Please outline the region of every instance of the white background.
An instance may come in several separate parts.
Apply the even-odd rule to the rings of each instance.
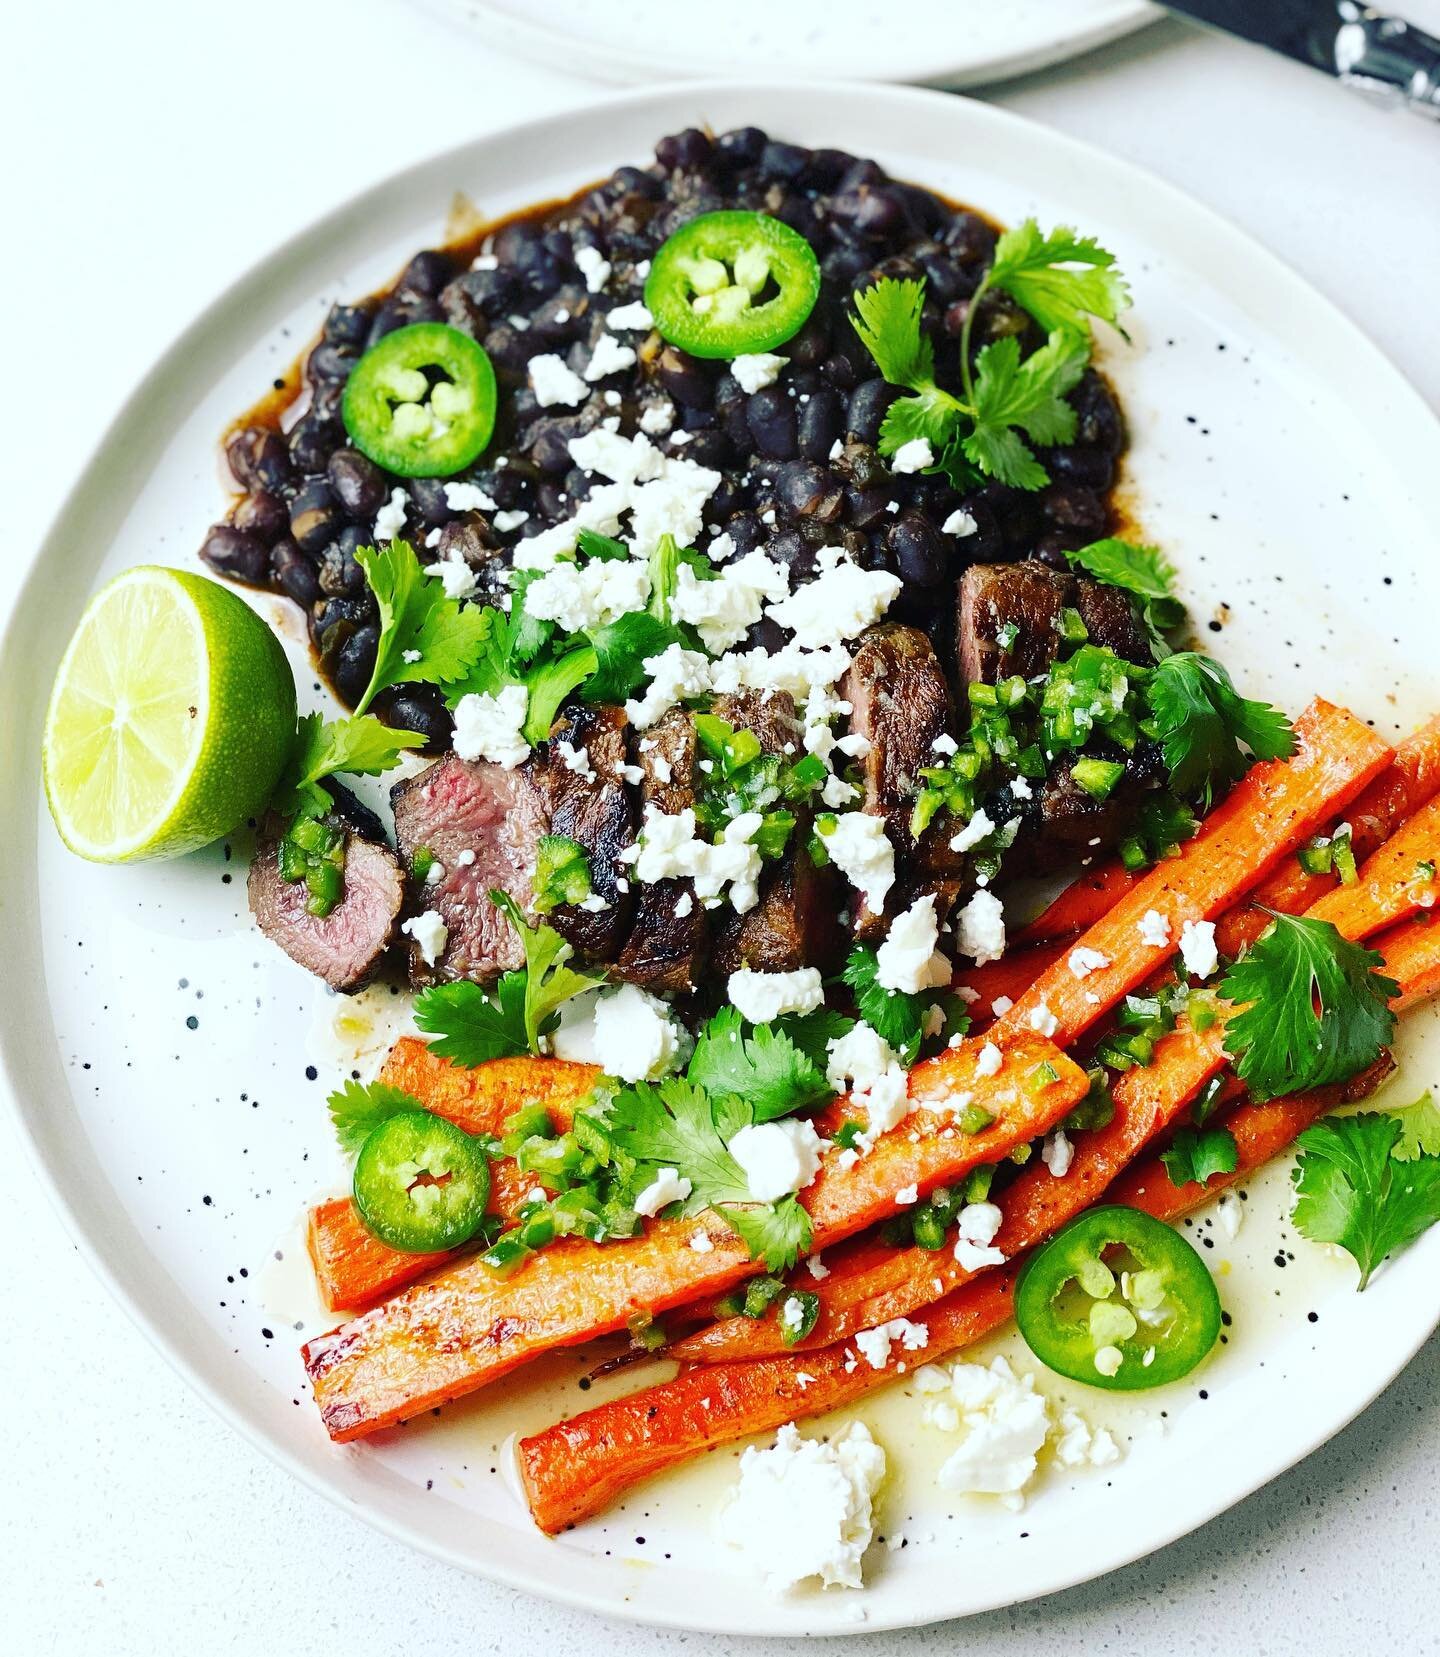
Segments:
[[[6,368],[0,417],[0,608],[75,472],[134,381],[188,319],[239,271],[342,197],[423,155],[524,116],[566,108],[592,92],[581,80],[499,58],[483,40],[396,0],[135,1],[50,3],[7,23],[0,121],[6,232],[0,294]],[[520,1597],[406,1553],[293,1483],[209,1416],[102,1294],[35,1190],[8,1122],[0,1125],[0,1400],[8,1430],[0,1486],[0,1604],[4,1648],[30,1654],[400,1653],[454,1646],[467,1652],[724,1650],[747,1644],[629,1629]],[[1227,214],[1295,265],[1366,328],[1440,409],[1440,127],[1374,110],[1311,73],[1168,21],[1079,62],[994,90],[995,101],[1141,162]],[[1099,1583],[957,1626],[850,1641],[872,1653],[1019,1653],[1064,1641],[1072,1651],[1330,1653],[1435,1649],[1433,1552],[1440,1529],[1440,1340],[1432,1340],[1379,1403],[1307,1463],[1192,1537]],[[1410,15],[1440,29],[1440,0],[1411,0]]]

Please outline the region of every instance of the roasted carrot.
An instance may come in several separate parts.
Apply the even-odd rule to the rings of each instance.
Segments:
[[[1418,911],[1434,909],[1440,887],[1436,877],[1440,854],[1440,799],[1429,802],[1401,825],[1361,866],[1355,884],[1336,886],[1317,900],[1307,913],[1314,918],[1329,921],[1349,937],[1360,940]]]
[[[1401,995],[1392,1003],[1397,1012],[1402,1012],[1440,992],[1440,927],[1429,913],[1400,924],[1372,940],[1372,946],[1383,956],[1384,966],[1381,971],[1401,985]]]
[[[1077,941],[1106,962],[1080,979],[1058,959],[994,1026],[996,1030],[1028,1028],[1035,1020],[1067,1048],[1156,969],[1179,938],[1185,921],[1214,919],[1263,879],[1283,857],[1314,835],[1391,761],[1391,750],[1353,714],[1317,699],[1296,723],[1297,750],[1291,760],[1257,763],[1176,855],[1148,871]],[[1167,943],[1151,943],[1141,925],[1151,910],[1164,922]]]
[[[523,1107],[545,1104],[558,1131],[568,1128],[574,1109],[592,1090],[599,1071],[593,1066],[541,1058],[499,1059],[469,1070],[436,1056],[426,1042],[405,1036],[392,1048],[379,1079],[409,1092],[436,1113],[475,1133],[501,1134],[507,1118]],[[417,1279],[449,1257],[445,1253],[421,1255],[401,1253],[380,1242],[364,1227],[348,1196],[316,1204],[308,1216],[307,1241],[322,1301],[331,1311],[359,1311]],[[534,1180],[522,1176],[511,1158],[497,1158],[492,1164],[491,1211],[507,1217],[512,1215]]]
[[[652,1220],[641,1237],[602,1245],[569,1238],[540,1251],[509,1279],[497,1280],[478,1258],[465,1258],[306,1346],[304,1356],[315,1400],[332,1439],[350,1440],[470,1392],[547,1350],[620,1330],[633,1315],[653,1316],[730,1286],[764,1268],[718,1215],[693,1220]],[[1022,1030],[1005,1039],[1000,1070],[990,1075],[983,1041],[974,1037],[911,1072],[910,1091],[919,1108],[852,1167],[833,1154],[800,1198],[811,1216],[815,1248],[838,1241],[895,1211],[898,1194],[912,1186],[920,1197],[1032,1138],[1071,1108],[1088,1090],[1085,1073],[1047,1040]],[[950,1106],[981,1103],[994,1120],[978,1134],[959,1134],[950,1123]],[[703,1230],[712,1246],[700,1253],[690,1243]]]
[[[1065,942],[1086,930],[1111,909],[1141,877],[1140,872],[1129,871],[1116,860],[1086,871],[1067,887],[1037,916],[1017,932],[1012,942],[1023,947],[1037,944]]]
[[[520,1470],[532,1516],[541,1529],[553,1535],[605,1509],[628,1488],[718,1446],[847,1405],[897,1378],[894,1368],[874,1369],[841,1343],[818,1351],[691,1368],[669,1380],[562,1421],[518,1442]],[[1273,1158],[1319,1115],[1361,1095],[1358,1086],[1379,1084],[1386,1071],[1377,1067],[1352,1083],[1261,1105],[1241,1105],[1224,1120],[1237,1139],[1237,1171],[1206,1186],[1174,1186],[1158,1158],[1147,1158],[1110,1196],[1167,1221],[1176,1219]],[[965,1284],[914,1318],[928,1330],[925,1361],[942,1359],[991,1333],[1009,1320],[1019,1261]]]
[[[995,1017],[994,1003],[998,1000],[1013,1002],[1020,998],[1057,959],[1072,946],[1067,939],[1056,942],[1046,942],[1010,949],[1000,958],[961,972],[954,981],[954,987],[964,994],[968,992],[976,998],[968,1004],[969,1015],[977,1026]]]

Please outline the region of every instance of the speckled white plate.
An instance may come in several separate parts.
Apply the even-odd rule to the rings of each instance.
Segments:
[[[894,1548],[874,1551],[867,1590],[770,1600],[711,1539],[708,1518],[734,1458],[725,1451],[556,1542],[533,1531],[504,1480],[504,1437],[578,1405],[579,1359],[564,1355],[435,1420],[353,1449],[330,1447],[305,1397],[297,1348],[319,1319],[279,1278],[296,1260],[287,1236],[306,1199],[338,1177],[322,1100],[338,1073],[311,1044],[317,986],[251,930],[244,903],[242,845],[166,865],[121,870],[88,867],[62,852],[37,795],[42,703],[65,637],[94,586],[142,559],[187,564],[220,503],[214,439],[317,327],[332,298],[366,292],[437,236],[456,188],[492,213],[566,193],[690,122],[763,125],[803,143],[840,144],[1005,218],[1076,222],[1117,250],[1136,290],[1132,345],[1106,348],[1134,433],[1127,488],[1137,513],[1178,562],[1192,607],[1242,681],[1295,709],[1316,689],[1353,705],[1388,735],[1408,729],[1437,699],[1431,620],[1440,604],[1430,503],[1440,467],[1440,429],[1403,380],[1347,321],[1261,248],[1146,174],[992,108],[933,93],[853,85],[706,85],[641,92],[475,142],[379,185],[271,255],[192,326],[141,385],[78,482],[17,600],[0,659],[5,987],[0,1022],[10,1097],[46,1182],[97,1270],[176,1366],[225,1417],[309,1483],[397,1537],[464,1568],[613,1614],[733,1633],[814,1633],[935,1621],[1047,1592],[1125,1563],[1201,1523],[1320,1444],[1389,1382],[1437,1321],[1440,1233],[1433,1234],[1357,1297],[1349,1267],[1283,1235],[1283,1174],[1256,1183],[1237,1240],[1197,1220],[1235,1319],[1222,1352],[1190,1381],[1122,1408],[1093,1393],[1085,1408],[1129,1443],[1118,1467],[1069,1475],[1047,1468],[1025,1513],[938,1496],[930,1473],[946,1444],[899,1387],[866,1411],[896,1465],[880,1518]],[[1440,1029],[1423,1013],[1404,1032],[1402,1092],[1440,1080]],[[255,600],[294,642],[300,623],[279,601]]]
[[[908,0],[900,14],[883,0],[789,0],[765,8],[714,14],[671,0],[550,0],[541,8],[530,0],[423,0],[424,5],[482,33],[487,43],[547,63],[613,82],[644,82],[686,75],[713,78],[778,74],[817,80],[840,77],[949,86],[975,86],[1051,65],[1132,32],[1161,14],[1148,0],[922,0]]]

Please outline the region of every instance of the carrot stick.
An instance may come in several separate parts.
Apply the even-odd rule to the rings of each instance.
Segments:
[[[1404,922],[1371,941],[1383,958],[1382,972],[1401,985],[1401,994],[1391,1003],[1397,1012],[1402,1012],[1440,992],[1440,931],[1430,915],[1426,914]]]
[[[976,998],[968,1003],[968,1013],[975,1025],[995,1018],[994,1001],[1007,999],[1012,1003],[1024,994],[1047,969],[1070,947],[1068,939],[1009,949],[1001,958],[966,970],[957,975],[953,987],[962,992],[970,991]]]
[[[1358,941],[1418,911],[1433,909],[1440,887],[1435,876],[1440,859],[1440,799],[1435,799],[1411,816],[1363,865],[1354,884],[1336,886],[1315,902],[1308,912],[1311,917],[1331,922],[1345,935]]]
[[[628,1488],[720,1445],[850,1404],[897,1377],[894,1367],[874,1369],[842,1344],[816,1351],[692,1368],[670,1380],[564,1420],[518,1442],[520,1471],[533,1518],[541,1529],[552,1535],[605,1509]],[[1167,1222],[1178,1218],[1275,1156],[1318,1116],[1360,1096],[1353,1082],[1259,1105],[1241,1105],[1225,1120],[1237,1142],[1237,1171],[1206,1186],[1174,1186],[1158,1157],[1148,1158],[1110,1195]],[[924,1361],[936,1361],[974,1343],[1009,1320],[1020,1261],[965,1284],[915,1317],[928,1330]],[[1364,1078],[1373,1088],[1385,1077],[1384,1066],[1375,1066]]]
[[[719,1215],[709,1214],[693,1220],[652,1220],[642,1237],[602,1245],[568,1238],[539,1251],[509,1279],[498,1280],[478,1258],[466,1257],[305,1347],[303,1354],[316,1403],[332,1439],[349,1441],[472,1391],[547,1350],[617,1331],[634,1315],[653,1316],[724,1289],[764,1268]],[[822,1249],[896,1211],[897,1194],[913,1186],[918,1197],[1029,1140],[1077,1103],[1089,1086],[1084,1072],[1049,1042],[1025,1031],[1005,1040],[1001,1068],[993,1075],[981,1055],[988,1044],[975,1037],[911,1071],[910,1092],[920,1108],[849,1168],[832,1154],[800,1198],[811,1217],[815,1247]],[[959,1134],[949,1123],[949,1109],[963,1102],[982,1104],[994,1120],[978,1134]],[[703,1253],[690,1245],[698,1231],[710,1240]]]
[[[1084,872],[1039,914],[1016,934],[1013,943],[1023,946],[1067,941],[1087,929],[1111,909],[1141,877],[1141,871],[1131,872],[1116,860]]]
[[[468,1070],[434,1054],[428,1044],[413,1037],[402,1037],[388,1056],[379,1079],[414,1095],[424,1106],[473,1133],[502,1134],[506,1119],[525,1106],[546,1105],[558,1132],[568,1128],[575,1106],[589,1094],[599,1073],[597,1067],[544,1058],[502,1058]],[[321,1298],[331,1311],[363,1309],[417,1279],[449,1257],[447,1253],[411,1254],[390,1249],[365,1228],[348,1197],[330,1199],[313,1207],[308,1217],[307,1242]],[[511,1158],[497,1158],[492,1162],[490,1211],[509,1218],[535,1182],[519,1172]]]
[[[997,1031],[1027,1028],[1036,1019],[1066,1048],[1155,970],[1180,937],[1184,921],[1214,919],[1341,810],[1391,761],[1391,750],[1355,716],[1317,698],[1295,724],[1296,752],[1290,760],[1257,763],[1175,856],[1150,869],[1078,941],[1107,962],[1080,980],[1058,959],[994,1026]],[[1148,942],[1140,927],[1151,910],[1166,924],[1166,943]]]

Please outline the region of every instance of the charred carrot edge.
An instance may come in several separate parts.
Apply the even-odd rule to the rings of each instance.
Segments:
[[[463,1069],[436,1055],[425,1042],[405,1036],[391,1050],[379,1078],[412,1094],[430,1109],[473,1133],[501,1134],[506,1119],[521,1108],[545,1104],[558,1131],[567,1129],[575,1106],[589,1094],[599,1073],[595,1066],[532,1058],[500,1059],[473,1069]],[[366,1229],[347,1196],[316,1204],[308,1215],[307,1242],[321,1298],[331,1311],[360,1311],[419,1278],[449,1257],[447,1253],[411,1255],[390,1249]],[[490,1210],[504,1216],[511,1216],[533,1182],[522,1176],[510,1158],[493,1161]]]
[[[1112,1089],[1116,1113],[1107,1127],[1085,1134],[1064,1180],[1052,1180],[1043,1167],[1031,1167],[998,1199],[1005,1218],[995,1244],[1008,1257],[1034,1244],[1085,1207],[1154,1134],[1169,1122],[1225,1063],[1222,1021],[1200,1036],[1183,1027],[1160,1042],[1152,1065],[1124,1074]],[[812,1287],[822,1303],[816,1327],[801,1349],[820,1348],[909,1312],[970,1278],[949,1251],[926,1251],[914,1246],[832,1261],[825,1279]],[[1414,912],[1435,889],[1434,880],[1416,880],[1415,865],[1440,839],[1440,804],[1437,800],[1403,824],[1367,862],[1355,886],[1329,890],[1308,913],[1328,919],[1354,941],[1368,937],[1401,912]],[[681,1361],[721,1362],[754,1358],[786,1349],[777,1322],[733,1317],[701,1329],[670,1347],[670,1355]],[[1268,924],[1269,914],[1254,910],[1253,921]]]
[[[539,1528],[552,1535],[604,1510],[629,1488],[720,1445],[845,1406],[897,1378],[894,1368],[874,1369],[839,1344],[819,1351],[690,1368],[671,1380],[582,1413],[518,1441],[519,1467],[531,1514]],[[1208,1185],[1175,1187],[1157,1157],[1146,1159],[1111,1190],[1111,1198],[1167,1221],[1178,1218],[1281,1153],[1315,1118],[1379,1085],[1389,1071],[1379,1065],[1351,1083],[1260,1105],[1242,1104],[1225,1119],[1237,1142],[1237,1171]],[[928,1331],[925,1362],[944,1358],[991,1333],[1009,1320],[1019,1261],[965,1284],[915,1317]]]
[[[1068,952],[1072,942],[1068,938],[1055,942],[1043,942],[1021,947],[1012,947],[1000,958],[957,974],[953,987],[975,998],[967,1003],[969,1015],[976,1025],[998,1016],[994,1010],[994,1001],[1007,999],[1013,1004],[1063,954]]]
[[[1360,861],[1380,846],[1397,825],[1440,792],[1440,715],[1435,716],[1398,746],[1392,762],[1357,797],[1347,812],[1352,828],[1352,848]],[[1100,919],[1140,877],[1116,862],[1085,873],[1059,894],[1043,912],[1014,935],[1013,944],[1066,943]],[[1333,876],[1308,874],[1296,863],[1278,868],[1253,894],[1253,903],[1288,913],[1302,913],[1333,886]],[[1222,952],[1237,953],[1239,944],[1258,934],[1258,929],[1222,939]]]
[[[720,1216],[708,1213],[694,1220],[651,1220],[642,1236],[601,1246],[579,1239],[564,1239],[539,1252],[508,1280],[497,1280],[477,1258],[463,1258],[341,1327],[308,1343],[303,1354],[316,1403],[331,1438],[346,1442],[458,1397],[498,1378],[542,1352],[619,1330],[635,1315],[652,1316],[714,1293],[764,1269]],[[920,1108],[850,1167],[833,1154],[801,1198],[811,1217],[815,1248],[837,1241],[894,1212],[898,1193],[911,1186],[921,1196],[1036,1136],[1081,1098],[1089,1087],[1085,1072],[1046,1039],[1021,1031],[1004,1040],[1001,1070],[990,1075],[979,1057],[986,1043],[974,1037],[911,1072],[911,1092]],[[948,1123],[950,1105],[982,1103],[994,1120],[978,1134],[961,1135]],[[710,1239],[705,1253],[690,1246],[699,1230]]]
[[[1059,1045],[1067,1048],[1153,972],[1179,940],[1184,922],[1215,919],[1264,878],[1279,862],[1343,809],[1393,758],[1391,749],[1351,713],[1317,698],[1295,724],[1296,751],[1291,760],[1257,763],[1175,856],[1150,869],[1077,941],[1106,962],[1079,980],[1062,960],[1056,960],[995,1025],[996,1030],[1025,1028],[1040,1018]],[[1156,948],[1141,935],[1141,922],[1151,910],[1166,922],[1169,943]]]

